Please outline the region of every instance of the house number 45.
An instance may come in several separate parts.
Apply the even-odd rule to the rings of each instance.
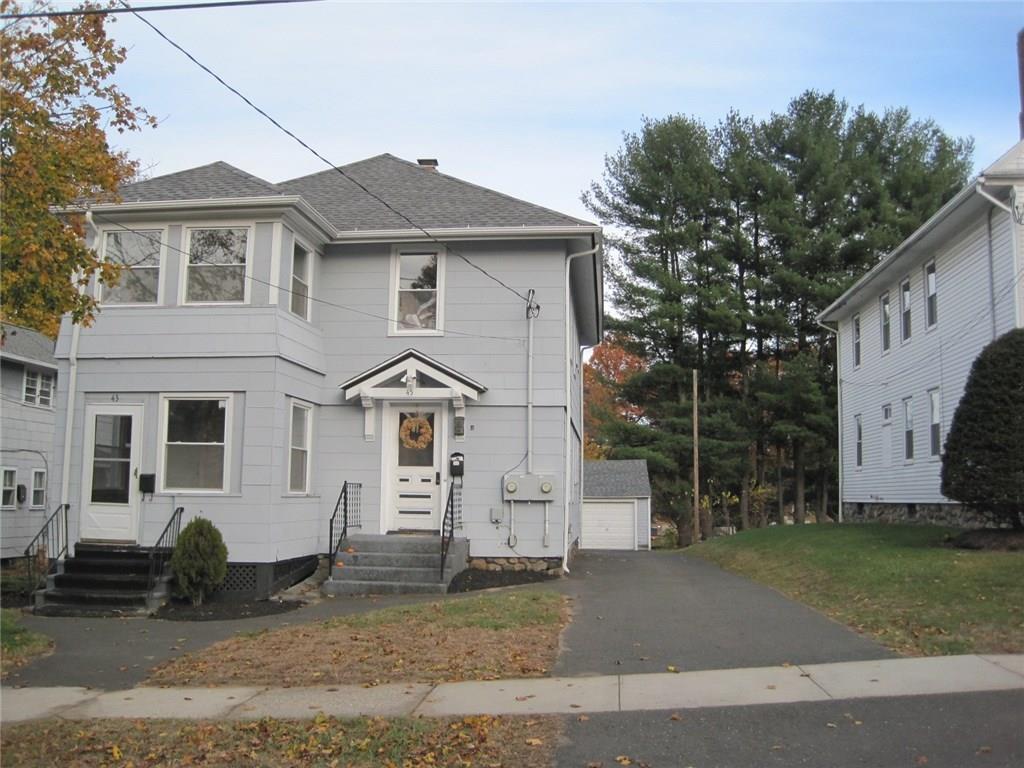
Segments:
[[[111,402],[119,402],[119,394],[115,393],[111,395]]]

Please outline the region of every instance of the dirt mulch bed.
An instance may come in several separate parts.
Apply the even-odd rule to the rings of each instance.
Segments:
[[[955,536],[948,542],[950,546],[963,549],[997,551],[1019,551],[1024,552],[1024,530],[1006,529],[980,529],[965,531]]]
[[[197,607],[193,606],[190,601],[173,600],[159,609],[153,618],[175,621],[211,621],[244,619],[286,613],[301,607],[305,603],[298,601],[262,600],[258,601],[235,601],[223,599],[215,599]]]
[[[203,650],[168,661],[154,669],[147,685],[242,685],[297,686],[333,684],[359,684],[369,686],[391,682],[433,682],[545,676],[557,658],[560,632],[569,618],[567,598],[547,591],[483,595],[383,610],[321,622],[252,633],[221,641]]]
[[[459,719],[365,718],[342,720],[321,716],[309,721],[263,719],[258,721],[107,720],[77,721],[50,720],[4,727],[2,731],[3,764],[14,768],[49,765],[84,767],[119,765],[143,767],[191,765],[218,766],[349,766],[353,768],[404,767],[464,768],[468,766],[550,766],[562,725],[556,717],[468,717]]]
[[[558,578],[557,574],[553,576],[545,572],[517,571],[489,571],[474,569],[467,569],[458,574],[451,583],[448,589],[449,594],[460,593],[491,588],[513,586],[551,581]]]

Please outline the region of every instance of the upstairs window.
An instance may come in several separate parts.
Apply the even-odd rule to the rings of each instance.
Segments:
[[[189,229],[188,259],[185,282],[185,303],[243,303],[247,300],[246,279],[248,266],[249,230],[244,227],[224,227],[224,228]]]
[[[103,260],[122,266],[117,284],[102,285],[100,300],[105,304],[156,304],[158,300],[160,272],[162,230],[118,231],[105,233]]]
[[[937,280],[935,263],[932,262],[925,266],[925,277],[924,277],[926,301],[926,324],[929,328],[933,326],[937,323]]]
[[[24,374],[23,401],[27,404],[48,408],[52,407],[54,377],[52,373],[46,373],[26,368]]]
[[[860,366],[861,362],[861,325],[859,315],[855,315],[853,318],[853,360],[855,368]]]
[[[913,405],[912,398],[907,398],[903,400],[904,421],[904,456],[905,460],[910,461],[914,459],[914,435],[913,412]]]
[[[940,455],[941,449],[941,403],[939,389],[931,389],[929,393],[930,427],[929,437],[930,441],[930,455],[936,457]]]
[[[296,243],[293,250],[290,311],[305,320],[309,320],[309,309],[310,305],[309,292],[311,260],[309,251]]]
[[[905,342],[911,338],[911,287],[910,280],[906,279],[901,283],[900,290],[901,331],[901,340]]]
[[[885,352],[889,350],[891,345],[891,327],[890,304],[889,294],[887,293],[880,297],[881,340],[882,344],[882,351]]]
[[[392,332],[402,334],[440,335],[442,326],[444,269],[444,254],[436,249],[400,249],[395,252],[392,267]]]

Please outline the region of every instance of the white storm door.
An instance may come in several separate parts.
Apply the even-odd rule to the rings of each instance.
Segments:
[[[85,442],[82,513],[80,538],[85,539],[137,543],[139,524],[139,509],[138,472],[140,458],[143,405],[93,405],[86,407]]]
[[[402,404],[393,406],[390,433],[387,438],[393,445],[394,467],[392,479],[392,529],[439,530],[441,494],[441,436],[439,432],[443,425],[443,409],[437,406],[410,406]]]

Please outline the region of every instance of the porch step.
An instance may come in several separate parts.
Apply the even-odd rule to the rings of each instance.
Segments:
[[[323,594],[336,595],[397,594],[404,593],[445,593],[453,578],[466,567],[469,549],[467,539],[452,539],[443,576],[440,572],[441,562],[441,538],[438,534],[399,535],[356,535],[348,538],[332,564],[331,576],[322,587]]]
[[[61,573],[54,576],[55,586],[59,589],[91,589],[125,591],[145,591],[148,586],[148,571],[144,573],[120,573],[98,572]]]

